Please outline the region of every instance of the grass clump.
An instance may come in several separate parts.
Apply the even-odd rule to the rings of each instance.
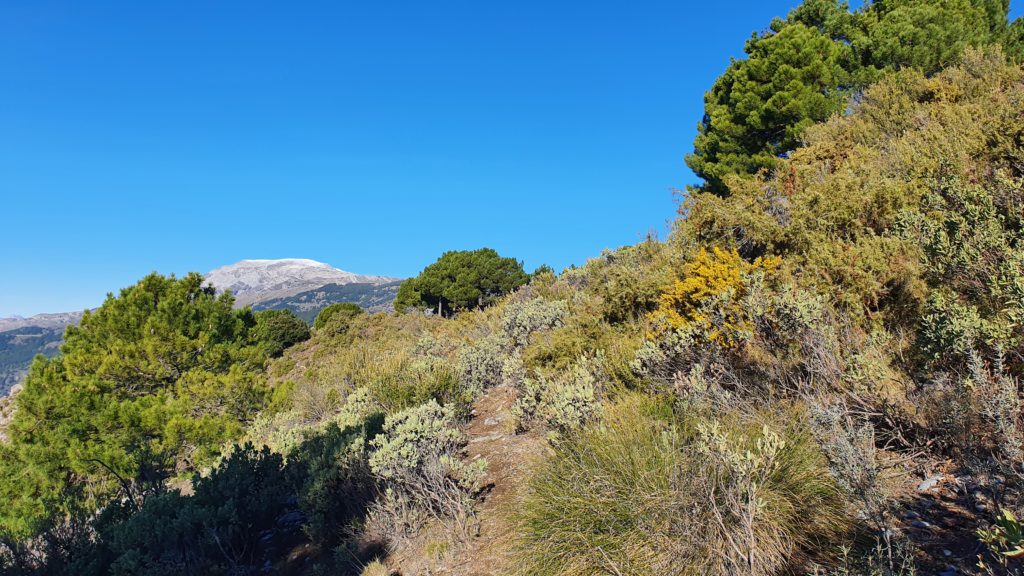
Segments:
[[[828,465],[802,421],[770,413],[730,414],[714,420],[675,416],[667,403],[652,397],[630,396],[607,408],[603,419],[558,443],[553,456],[538,466],[516,510],[517,558],[523,574],[546,575],[622,574],[767,575],[800,568],[842,539],[848,524],[845,502],[828,473]],[[770,422],[796,422],[775,426]]]
[[[388,576],[393,573],[381,562],[376,560],[366,565],[361,573],[361,576]]]

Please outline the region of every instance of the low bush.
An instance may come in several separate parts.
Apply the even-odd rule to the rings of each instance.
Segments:
[[[298,446],[289,453],[289,472],[295,479],[299,505],[307,518],[303,529],[314,543],[335,543],[350,525],[364,516],[368,507],[377,494],[377,487],[368,463],[370,439],[381,431],[382,417],[378,416],[369,419],[361,425],[343,429],[332,422],[317,434],[311,434]]]
[[[604,354],[600,352],[592,357],[584,356],[566,372],[549,378],[542,375],[525,378],[519,395],[512,411],[518,429],[523,430],[536,425],[543,426],[557,433],[563,434],[577,429],[593,418],[599,411],[602,394],[606,386],[608,378],[605,368]]]
[[[358,304],[343,302],[339,303],[331,304],[320,311],[314,321],[313,326],[314,330],[331,335],[341,334],[348,331],[352,324],[352,320],[365,312]]]
[[[516,557],[523,574],[544,575],[624,574],[765,575],[809,567],[811,558],[821,556],[842,540],[848,524],[844,499],[828,473],[828,465],[797,412],[734,414],[697,424],[694,414],[673,417],[668,402],[649,397],[629,396],[606,408],[603,419],[566,438],[534,472],[516,509]]]
[[[490,388],[502,384],[505,379],[504,367],[506,359],[509,355],[504,346],[502,339],[495,336],[491,336],[480,340],[461,349],[457,356],[456,362],[462,385],[477,395]]]
[[[598,312],[601,318],[615,324],[638,320],[657,307],[659,298],[664,286],[672,281],[678,255],[671,247],[652,238],[638,244],[604,252],[601,257],[590,260],[584,268],[574,270],[565,280],[582,286],[599,298]]]
[[[290,310],[266,310],[255,313],[256,324],[253,335],[256,342],[260,344],[267,354],[272,357],[278,357],[288,348],[298,343],[310,339],[310,327]]]
[[[391,572],[383,563],[375,560],[364,567],[360,575],[361,576],[390,576]]]
[[[1024,527],[1013,512],[1003,508],[988,529],[979,529],[977,533],[979,538],[986,547],[986,554],[979,557],[978,567],[986,574],[994,575],[998,574],[1019,575],[1024,569],[1021,565],[1021,560],[1024,556]]]
[[[758,259],[751,263],[745,262],[736,251],[725,251],[716,247],[709,251],[701,249],[682,268],[680,275],[659,297],[657,309],[648,316],[657,329],[667,331],[695,326],[701,329],[696,332],[709,340],[730,347],[736,347],[752,329],[752,318],[742,304],[750,286],[778,267],[780,262],[778,258]]]
[[[454,521],[464,531],[467,519],[472,515],[474,496],[478,493],[486,462],[483,458],[468,464],[460,460],[460,454],[467,441],[463,432],[458,429],[455,411],[432,400],[388,417],[384,424],[384,432],[371,441],[373,449],[369,462],[372,471],[384,486],[385,493],[377,509],[378,519],[400,533],[413,530],[427,518],[432,517],[446,524]]]
[[[935,443],[946,452],[958,456],[966,465],[990,468],[1001,468],[1004,473],[1017,474],[1024,449],[1024,431],[1021,427],[1024,420],[1024,403],[1020,396],[1018,380],[1009,370],[1001,358],[987,362],[979,352],[970,352],[966,364],[960,371],[937,373],[933,380],[923,391],[919,399],[923,416]]]
[[[513,301],[507,305],[502,316],[502,324],[503,332],[514,348],[524,348],[529,342],[530,336],[536,332],[553,328],[561,325],[563,319],[568,313],[568,303],[562,300],[548,301],[541,298],[535,298],[524,301]]]
[[[391,414],[431,401],[451,408],[458,417],[466,417],[477,391],[462,384],[456,371],[449,362],[438,359],[404,359],[402,364],[392,375],[369,381],[365,386],[375,402],[382,406],[385,412]]]
[[[625,323],[615,326],[602,321],[591,312],[581,311],[565,319],[564,325],[537,334],[522,352],[522,360],[527,368],[547,374],[570,369],[581,356],[593,355],[600,351],[604,352],[607,371],[617,388],[635,388],[640,385],[630,364],[643,340],[643,331],[639,323]]]
[[[69,567],[68,574],[160,575],[225,573],[229,571],[254,570],[268,559],[268,548],[260,543],[261,533],[275,528],[278,516],[285,511],[292,487],[281,455],[247,446],[237,447],[209,476],[195,480],[194,495],[186,496],[176,491],[149,498],[139,512],[123,520],[101,523],[101,537],[91,554],[77,558],[75,564]],[[120,517],[118,506],[104,511],[107,517]]]

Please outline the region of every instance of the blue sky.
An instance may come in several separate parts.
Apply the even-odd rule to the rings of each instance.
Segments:
[[[528,270],[545,263],[560,268],[664,229],[674,214],[673,191],[695,181],[684,164],[702,108],[702,95],[753,30],[763,30],[772,16],[785,14],[796,2],[409,2],[53,2],[41,1],[0,4],[0,316],[86,308],[149,272],[201,272],[245,258],[311,257],[357,273],[413,276],[445,250],[489,247],[523,260]]]

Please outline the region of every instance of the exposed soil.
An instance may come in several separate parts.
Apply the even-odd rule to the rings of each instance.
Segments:
[[[984,546],[976,536],[978,528],[986,526],[996,512],[996,507],[973,477],[963,474],[950,462],[921,463],[917,473],[903,476],[899,500],[902,506],[895,526],[914,543],[918,551],[916,559],[920,574],[924,576],[935,575],[974,574],[979,572],[977,565],[980,554],[984,553]]]

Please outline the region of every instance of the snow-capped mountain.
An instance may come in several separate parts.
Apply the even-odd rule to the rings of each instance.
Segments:
[[[327,264],[307,259],[281,259],[277,260],[247,260],[215,269],[206,275],[205,279],[219,290],[230,290],[235,294],[237,307],[252,305],[254,310],[289,309],[310,323],[321,309],[336,302],[353,302],[370,312],[390,311],[401,280],[380,276],[360,275],[338,269]],[[66,327],[78,323],[82,316],[81,311],[68,313],[41,314],[26,318],[18,317],[0,318],[0,399],[23,379],[34,356],[40,353],[50,357],[57,353]]]
[[[273,299],[286,297],[330,284],[342,285],[351,284],[367,284],[376,285],[394,282],[395,278],[361,275],[338,269],[324,263],[307,259],[279,259],[275,260],[244,260],[237,263],[215,269],[206,275],[206,280],[219,290],[231,290],[235,296],[237,305],[242,306]]]

